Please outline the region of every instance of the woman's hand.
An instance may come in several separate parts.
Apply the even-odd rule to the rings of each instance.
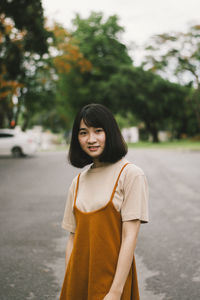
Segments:
[[[120,300],[121,298],[121,293],[115,292],[110,291],[103,299],[104,300]]]

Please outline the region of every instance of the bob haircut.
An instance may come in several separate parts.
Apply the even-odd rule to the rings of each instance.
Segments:
[[[119,128],[115,119],[109,109],[102,105],[93,103],[85,106],[80,110],[76,117],[74,121],[69,151],[68,158],[71,164],[76,167],[81,168],[93,162],[92,158],[81,149],[78,139],[81,119],[88,127],[103,128],[105,132],[106,136],[106,140],[105,147],[103,152],[99,158],[99,161],[106,162],[115,163],[127,154],[127,146],[123,138]]]

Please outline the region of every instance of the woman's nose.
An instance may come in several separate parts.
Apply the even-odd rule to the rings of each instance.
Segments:
[[[96,142],[96,138],[95,134],[91,133],[92,134],[89,134],[88,138],[88,142],[91,143],[92,143]]]

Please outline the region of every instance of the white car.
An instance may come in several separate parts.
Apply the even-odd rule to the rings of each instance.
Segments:
[[[15,157],[19,157],[25,155],[30,155],[34,154],[37,150],[38,146],[38,144],[31,135],[28,135],[27,133],[13,129],[0,129],[0,155],[7,155],[11,154]]]

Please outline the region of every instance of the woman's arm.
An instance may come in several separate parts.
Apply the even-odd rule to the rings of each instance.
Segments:
[[[122,241],[118,259],[118,261],[115,275],[109,292],[104,298],[104,300],[120,300],[127,277],[133,260],[134,251],[136,246],[137,238],[140,226],[140,220],[133,220],[129,221],[124,221],[122,224]]]
[[[72,233],[70,232],[66,247],[65,263],[65,268],[67,269],[68,264],[71,254],[73,247],[74,237],[74,233]]]

